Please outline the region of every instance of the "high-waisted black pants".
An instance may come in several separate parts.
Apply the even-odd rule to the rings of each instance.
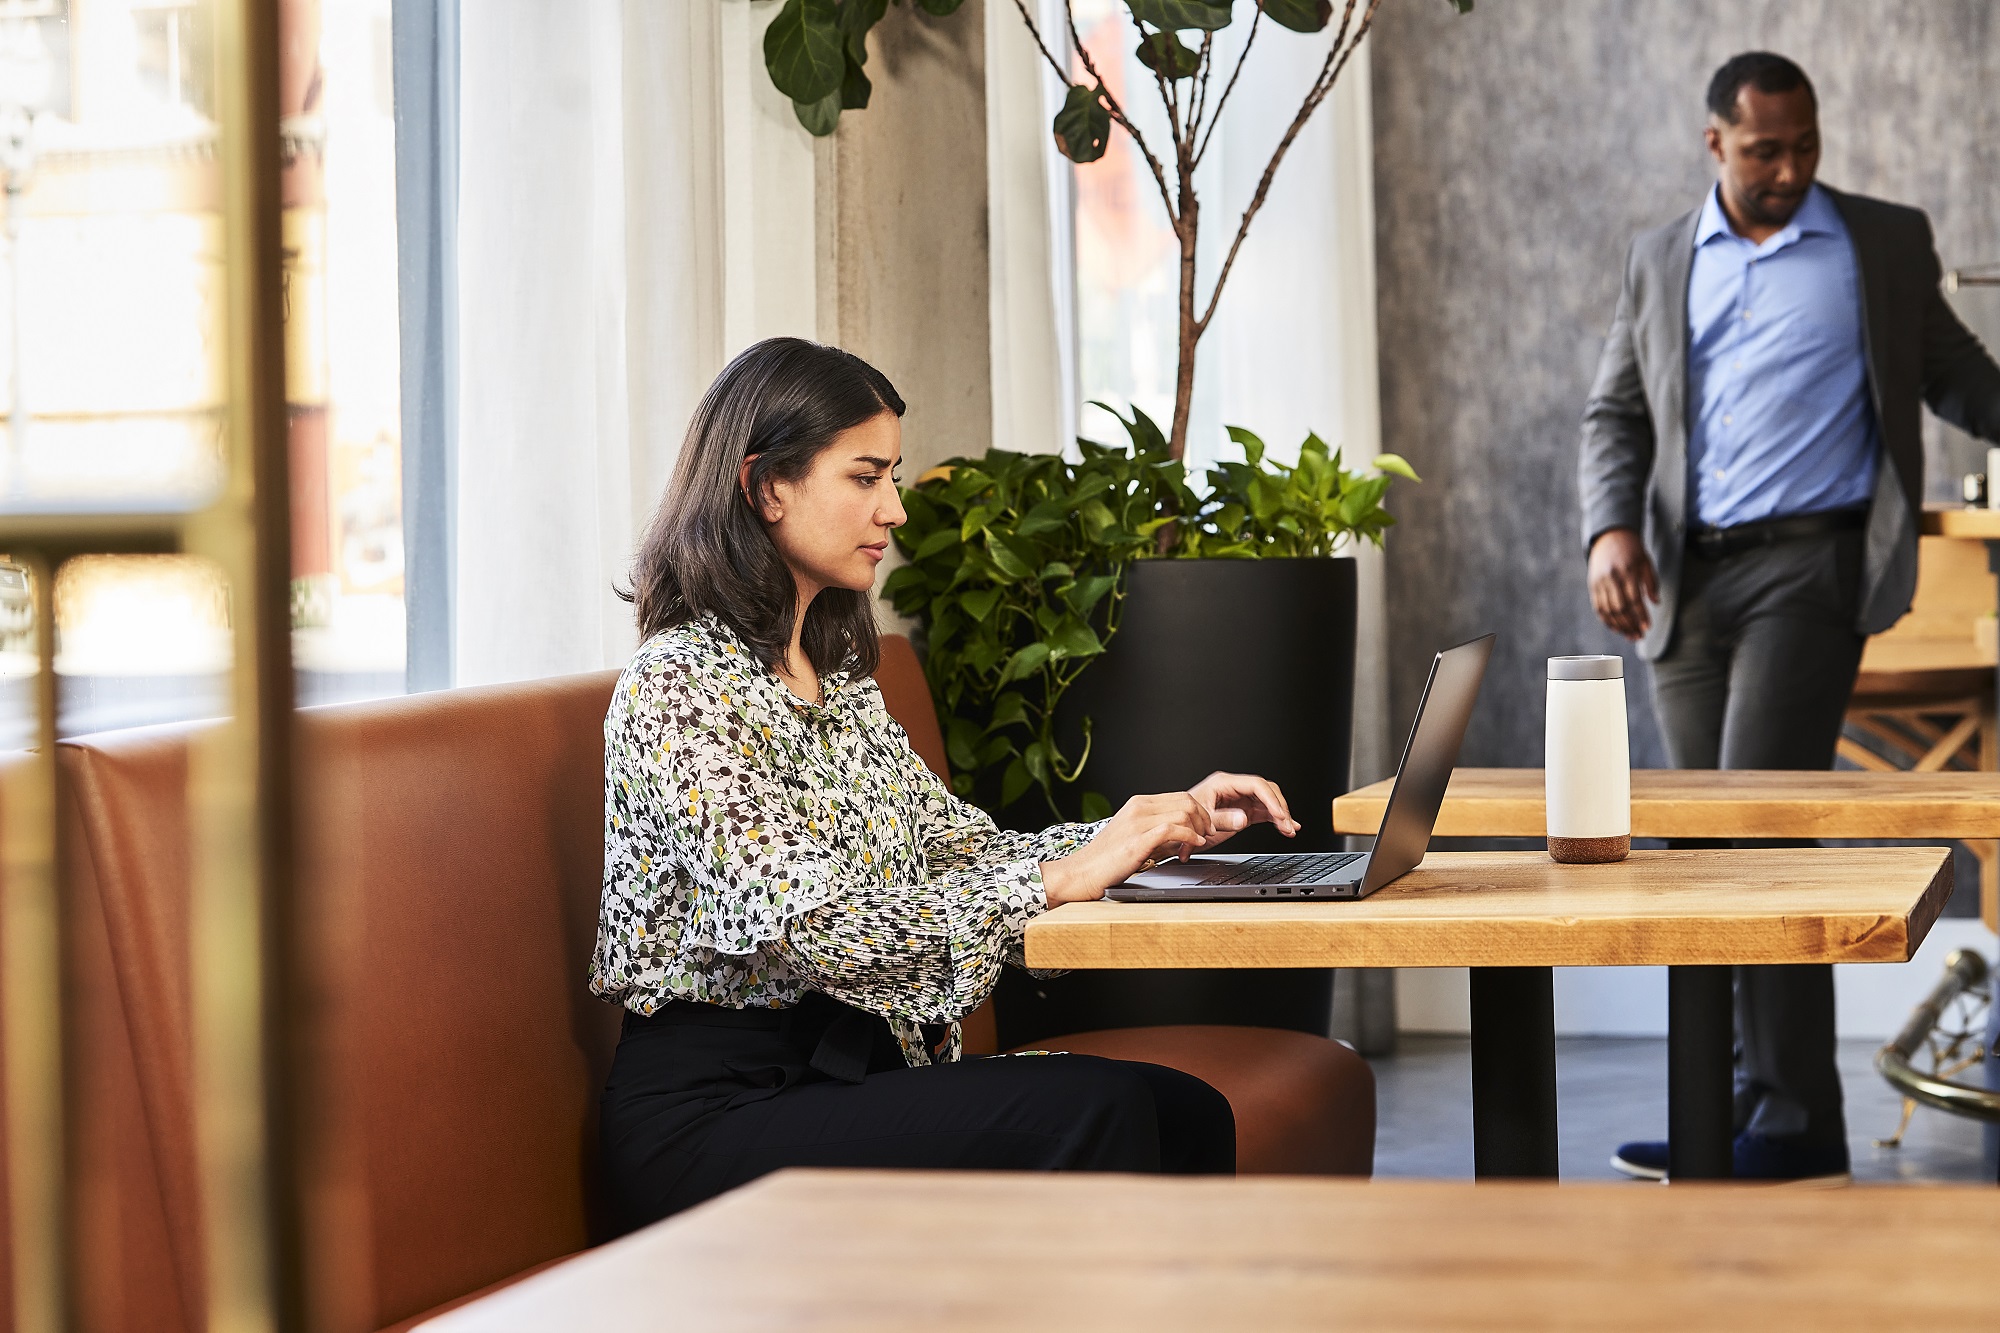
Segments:
[[[1235,1168],[1235,1124],[1227,1099],[1198,1078],[1160,1066],[1070,1054],[978,1058],[924,1067],[907,1067],[885,1021],[814,994],[794,1010],[738,1010],[674,1001],[649,1018],[628,1012],[601,1105],[602,1157],[613,1215],[622,1231],[644,1225],[784,1166],[818,1166],[1116,1171],[1231,1174]]]

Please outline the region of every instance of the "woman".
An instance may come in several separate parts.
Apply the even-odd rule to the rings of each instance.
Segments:
[[[880,652],[869,596],[892,530],[906,520],[895,480],[903,403],[885,377],[850,353],[800,340],[774,338],[741,354],[706,393],[636,561],[632,594],[644,641],[620,681],[606,721],[606,876],[592,990],[628,1010],[601,1109],[604,1158],[613,1203],[625,1226],[642,1225],[786,1164],[1233,1172],[1235,1128],[1227,1102],[1205,1082],[1166,1068],[1072,1055],[962,1061],[958,1020],[992,993],[1003,959],[1018,962],[1026,922],[1058,903],[1094,899],[1150,861],[1211,846],[1257,820],[1296,832],[1280,793],[1263,779],[1217,773],[1189,792],[1135,798],[1110,820],[1025,834],[999,832],[985,814],[952,796],[911,750],[871,678]]]

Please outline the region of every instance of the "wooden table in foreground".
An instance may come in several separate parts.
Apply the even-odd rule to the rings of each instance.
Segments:
[[[1678,1180],[1725,1178],[1731,1173],[1731,966],[1742,964],[1908,961],[1951,894],[1951,853],[1938,847],[1641,851],[1612,866],[1562,866],[1540,852],[1431,853],[1419,868],[1361,901],[1188,904],[1069,903],[1031,922],[1024,937],[1027,966],[1053,968],[1471,967],[1475,1172],[1483,1177],[1557,1175],[1553,981],[1554,966],[1669,965],[1669,1136]]]
[[[1986,1270],[2000,1225],[2000,1194],[1990,1189],[1866,1188],[1831,1191],[1339,1181],[1301,1178],[1181,1179],[1102,1175],[786,1171],[563,1264],[422,1325],[424,1333],[566,1333],[573,1329],[1086,1329],[1638,1329],[1972,1327],[1990,1320],[1990,1294],[1972,1275]]]

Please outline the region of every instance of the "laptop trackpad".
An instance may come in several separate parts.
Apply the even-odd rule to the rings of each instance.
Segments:
[[[1197,886],[1217,872],[1221,865],[1240,863],[1251,858],[1250,854],[1214,854],[1196,857],[1185,863],[1174,861],[1162,863],[1149,870],[1139,872],[1128,878],[1126,884],[1153,889]]]

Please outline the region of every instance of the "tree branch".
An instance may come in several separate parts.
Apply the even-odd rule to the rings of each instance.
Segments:
[[[1148,146],[1142,134],[1131,121],[1097,69],[1082,41],[1076,26],[1072,0],[1064,0],[1064,10],[1074,49],[1079,59],[1094,80],[1112,118],[1129,134],[1151,170],[1170,220],[1178,225],[1179,217],[1161,163]],[[1017,7],[1021,7],[1024,0],[1016,0]]]
[[[1263,9],[1258,5],[1253,16],[1253,20],[1237,62],[1216,104],[1213,114],[1208,120],[1207,133],[1202,136],[1200,146],[1195,153],[1194,164],[1198,165],[1204,156],[1215,128],[1219,123],[1227,101],[1239,77],[1258,31]],[[1349,0],[1349,8],[1351,12],[1353,0]]]
[[[1070,81],[1068,69],[1052,55],[1023,0],[1015,0],[1016,6],[1038,49],[1053,70],[1067,87]]]
[[[1198,61],[1198,89],[1193,100],[1193,109],[1188,128],[1190,143],[1194,137],[1196,129],[1207,104],[1207,96],[1212,65],[1213,31],[1204,30]]]
[[[1340,46],[1357,0],[1348,0],[1340,31],[1321,71],[1266,167],[1251,201],[1246,209],[1220,271],[1207,308],[1195,327],[1198,338],[1205,331],[1215,312],[1235,259],[1255,217],[1265,200],[1278,167],[1303,127],[1330,91],[1351,55],[1367,34],[1382,0],[1370,0],[1352,40]]]

